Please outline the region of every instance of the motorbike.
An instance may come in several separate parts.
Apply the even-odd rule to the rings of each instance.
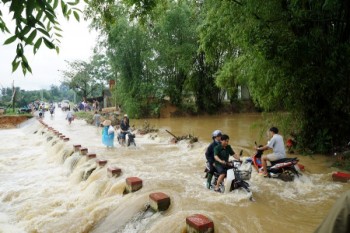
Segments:
[[[296,175],[298,177],[302,174],[298,165],[299,160],[295,157],[296,158],[285,158],[274,161],[270,161],[270,166],[268,163],[267,169],[267,173],[269,178],[277,178],[287,182],[289,181],[293,181]],[[254,167],[255,167],[258,172],[262,167],[262,163],[261,158],[263,154],[263,150],[256,150],[256,153],[254,154],[252,158]],[[258,146],[262,148],[262,145]],[[255,141],[255,145],[257,145],[256,143]]]
[[[136,135],[130,132],[130,130],[128,130],[125,136],[125,140],[124,143],[129,147],[131,145],[137,146],[136,145],[135,139]],[[122,137],[120,132],[118,135],[118,141],[120,145],[123,145],[122,141]]]
[[[223,193],[228,193],[234,190],[242,188],[246,192],[251,194],[249,198],[251,201],[255,201],[250,190],[248,180],[250,180],[251,176],[252,168],[252,160],[251,158],[247,158],[242,161],[233,160],[227,163],[226,165],[228,169],[227,170],[226,177],[223,182],[219,185],[220,192]],[[218,180],[218,178],[220,174],[215,171],[214,172],[213,179],[211,187],[215,186]],[[207,161],[205,172],[208,173],[210,169],[209,164]],[[242,152],[241,150],[240,155],[241,157],[243,150]]]
[[[55,108],[54,110],[54,108],[50,108],[49,112],[50,110],[50,115],[53,116]]]

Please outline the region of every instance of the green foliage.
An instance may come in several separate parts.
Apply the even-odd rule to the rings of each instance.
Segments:
[[[82,119],[86,121],[87,123],[92,124],[93,124],[93,117],[94,113],[92,112],[78,111],[80,112],[75,112],[74,114],[78,119]]]
[[[27,118],[31,118],[34,116],[30,113],[19,113],[19,108],[13,108],[15,109],[9,108],[7,109],[6,110],[5,115],[8,116],[15,116],[19,115],[29,117]]]
[[[64,79],[63,83],[76,92],[78,96],[86,100],[87,96],[88,97],[102,96],[102,92],[107,79],[111,76],[109,68],[104,59],[100,56],[95,55],[91,62],[79,61],[67,62],[68,66],[68,69],[61,72],[63,73]]]
[[[193,102],[183,102],[180,107],[181,111],[185,113],[192,114],[190,115],[194,115],[198,114],[198,109],[197,105]]]
[[[198,47],[197,42],[196,28],[197,22],[193,11],[185,1],[177,4],[169,4],[168,10],[161,15],[154,24],[155,46],[158,55],[155,60],[158,65],[160,71],[161,81],[164,85],[164,89],[165,95],[169,96],[172,103],[180,107],[182,100],[182,96],[185,90],[185,83],[188,78],[192,70],[193,62],[195,59],[197,47]]]
[[[54,102],[59,102],[63,100],[61,99],[68,99],[72,100],[73,98],[73,93],[66,88],[62,85],[59,87],[52,85],[50,89],[51,90],[36,90],[30,91],[20,90],[17,86],[16,91],[15,107],[23,107],[35,101]],[[5,106],[7,107],[11,105],[11,101],[13,93],[13,92],[12,88],[2,88],[1,91],[1,97],[0,106]]]
[[[335,157],[335,162],[334,160],[333,166],[340,168],[344,170],[350,171],[350,151],[348,150],[343,151],[345,152],[338,153]]]
[[[89,6],[89,15],[94,21],[94,26],[103,30],[107,38],[108,55],[117,81],[116,98],[123,108],[138,116],[158,111],[164,96],[170,97],[171,102],[196,112],[216,112],[222,103],[223,94],[227,93],[232,103],[236,103],[237,85],[248,87],[252,99],[257,107],[268,112],[282,112],[281,117],[282,121],[267,122],[263,130],[277,124],[286,133],[296,132],[299,147],[308,151],[325,153],[338,144],[343,144],[350,133],[350,101],[349,92],[350,54],[349,1],[330,0],[318,1],[275,1],[251,0],[233,1],[229,0],[183,1],[142,1],[126,0],[121,2],[94,0]],[[188,105],[187,99],[194,99]]]
[[[268,2],[259,0],[251,1],[208,1],[204,3],[207,14],[201,30],[201,45],[209,59],[215,61],[216,48],[220,48],[224,51],[221,56],[222,65],[219,66],[216,83],[221,87],[228,83],[231,87],[237,84],[247,85],[255,103],[267,111],[287,110],[300,119],[298,129],[299,146],[323,153],[329,151],[335,144],[343,144],[350,133],[349,121],[350,117],[349,104],[350,99],[345,97],[349,91],[349,77],[345,74],[350,72],[349,59],[349,39],[350,35],[349,18],[344,17],[350,13],[349,1],[300,1]],[[227,50],[223,45],[227,44]]]
[[[136,22],[130,23],[122,8],[113,9],[113,15],[119,19],[118,24],[111,25],[108,35],[108,54],[113,72],[117,83],[114,93],[114,97],[118,104],[122,106],[124,112],[127,112],[132,118],[138,118],[155,114],[158,114],[158,107],[163,94],[157,82],[157,76],[152,76],[154,67],[151,62],[153,52],[150,46],[149,34],[141,25]]]
[[[17,41],[16,55],[12,63],[13,72],[16,71],[19,66],[21,66],[23,74],[25,75],[27,71],[32,72],[31,68],[26,58],[24,48],[27,46],[32,46],[34,55],[38,51],[41,46],[42,42],[44,42],[45,46],[50,49],[55,49],[58,53],[61,34],[60,24],[57,20],[56,12],[58,11],[58,3],[61,2],[61,11],[64,17],[69,18],[72,13],[78,22],[79,20],[79,15],[81,11],[75,7],[79,2],[79,0],[75,0],[75,2],[67,2],[63,0],[42,0],[38,1],[32,0],[23,1],[15,0],[1,0],[0,5],[8,6],[9,12],[13,17],[13,21],[15,22],[15,26],[14,30],[10,30],[7,23],[4,21],[2,16],[4,11],[2,8],[0,11],[0,29],[3,33],[7,33],[11,35],[4,43],[5,45],[13,43]]]

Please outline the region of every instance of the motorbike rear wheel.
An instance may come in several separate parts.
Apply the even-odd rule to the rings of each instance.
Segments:
[[[294,181],[295,176],[295,172],[290,169],[286,169],[280,174],[279,178],[286,182],[290,182]]]
[[[132,140],[128,139],[127,142],[127,147],[129,147],[132,143],[135,147],[136,145],[136,144],[134,140]]]

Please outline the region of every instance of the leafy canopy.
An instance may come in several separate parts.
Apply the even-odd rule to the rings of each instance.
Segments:
[[[78,22],[80,19],[81,10],[77,6],[80,0],[73,0],[69,1],[61,0],[0,0],[0,6],[2,5],[5,7],[0,8],[0,29],[2,33],[11,35],[5,40],[4,45],[13,43],[17,43],[15,59],[12,62],[12,71],[15,72],[20,65],[23,73],[25,75],[27,71],[32,72],[30,65],[25,55],[24,47],[28,46],[33,48],[33,52],[35,55],[40,48],[43,42],[48,49],[55,49],[58,54],[59,52],[59,47],[62,29],[61,31],[59,22],[57,20],[57,12],[61,12],[66,19],[69,19],[72,14]],[[3,16],[5,8],[8,8],[10,14],[15,24],[14,31],[10,30],[7,23],[4,21]]]

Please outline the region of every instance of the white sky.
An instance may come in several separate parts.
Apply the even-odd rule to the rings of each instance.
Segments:
[[[51,85],[60,85],[60,81],[62,80],[62,73],[58,70],[65,70],[67,67],[65,60],[69,61],[80,60],[88,61],[93,53],[93,49],[97,39],[97,32],[94,31],[90,32],[88,28],[88,23],[83,21],[83,17],[80,17],[80,22],[77,22],[73,16],[69,19],[71,20],[59,19],[60,24],[63,31],[60,46],[60,52],[58,55],[55,50],[49,50],[43,42],[37,53],[33,56],[32,47],[28,48],[25,54],[32,69],[32,74],[28,72],[25,77],[20,66],[13,74],[11,64],[15,56],[16,40],[13,44],[7,45],[3,45],[4,41],[12,35],[8,34],[4,34],[0,32],[0,87],[11,87],[13,80],[16,87],[26,90],[32,90],[49,89]],[[6,23],[8,23],[9,19],[6,19]],[[15,29],[12,26],[10,30]],[[8,11],[2,12],[4,14]]]

